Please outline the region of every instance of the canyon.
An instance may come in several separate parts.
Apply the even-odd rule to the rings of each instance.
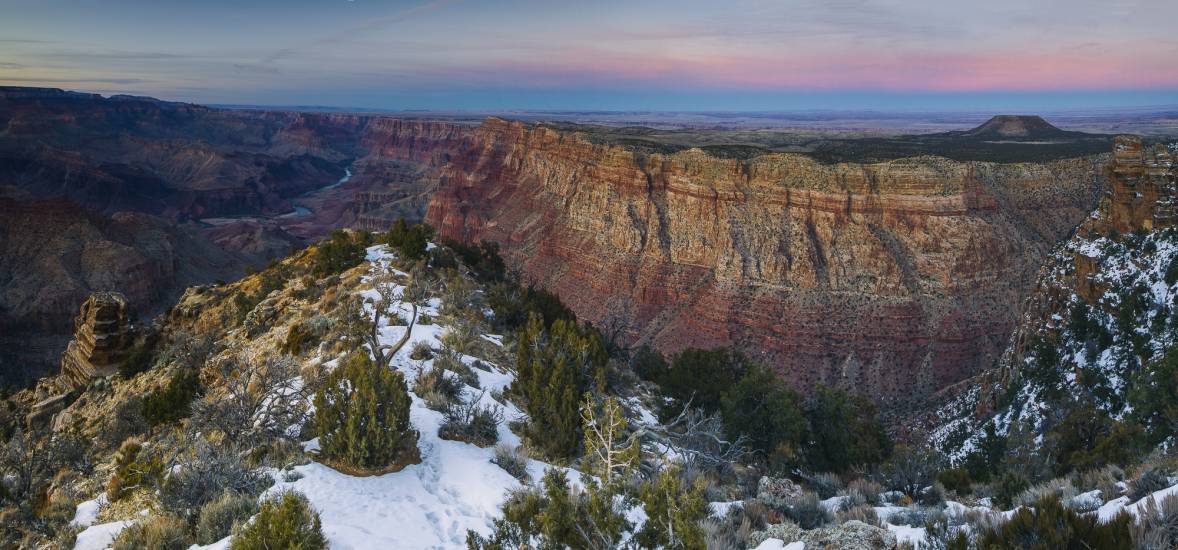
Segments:
[[[491,119],[474,132],[464,151],[445,166],[426,218],[442,235],[467,241],[490,240],[501,243],[506,261],[527,281],[554,291],[578,314],[627,346],[647,344],[670,354],[687,347],[733,345],[776,370],[797,389],[808,392],[818,384],[845,386],[893,407],[912,402],[988,367],[1005,350],[1021,305],[1047,252],[1092,211],[1105,179],[1107,154],[1037,163],[958,162],[934,156],[875,163],[823,164],[803,155],[776,153],[745,160],[717,158],[697,150],[650,155],[587,142],[575,134]]]
[[[445,238],[498,241],[507,264],[523,281],[552,290],[579,315],[622,346],[650,345],[668,354],[690,347],[732,345],[773,368],[800,391],[824,384],[847,386],[893,409],[989,368],[1005,347],[1045,255],[1091,212],[1107,177],[1109,158],[1111,139],[1085,134],[1080,149],[1059,148],[1035,163],[986,160],[1013,144],[986,145],[993,135],[935,137],[942,148],[963,139],[979,157],[906,156],[910,142],[893,153],[834,162],[820,156],[728,146],[722,149],[648,147],[613,143],[593,129],[488,118],[479,122],[358,114],[215,109],[136,98],[102,98],[64,92],[7,90],[0,103],[0,188],[11,209],[37,210],[36,201],[64,201],[99,228],[128,217],[158,226],[156,245],[131,244],[111,229],[73,237],[70,246],[42,247],[10,216],[0,217],[5,253],[0,259],[0,322],[27,327],[33,318],[57,337],[44,353],[64,347],[78,306],[92,291],[119,290],[140,314],[160,310],[186,285],[229,278],[246,264],[259,265],[338,226],[380,231],[397,218],[428,222]],[[1040,140],[1038,120],[1005,120],[998,128],[1016,128],[1010,139]],[[54,281],[54,298],[29,298],[38,281]],[[123,244],[104,255],[85,252],[107,240]],[[855,158],[854,147],[845,146],[839,157]]]

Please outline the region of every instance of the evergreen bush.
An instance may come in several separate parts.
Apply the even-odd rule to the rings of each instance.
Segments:
[[[982,532],[978,538],[978,548],[982,550],[1046,550],[1050,549],[1071,550],[1129,550],[1133,547],[1130,532],[1131,517],[1124,512],[1108,523],[1102,523],[1093,515],[1082,515],[1063,507],[1059,500],[1048,498],[1037,502],[1034,507],[1020,507],[1007,522]]]
[[[166,423],[175,422],[189,415],[191,401],[204,393],[200,382],[198,370],[193,368],[180,368],[173,375],[165,387],[154,391],[146,396],[143,401],[142,415],[149,425],[154,426]]]
[[[312,272],[318,277],[322,277],[339,274],[361,263],[365,258],[365,246],[346,231],[341,229],[337,229],[331,233],[330,237],[318,245],[313,260]]]
[[[315,396],[316,418],[322,457],[328,461],[363,470],[381,470],[399,461],[410,460],[415,456],[416,433],[411,429],[409,422],[410,399],[406,385],[400,373],[377,365],[366,352],[353,352],[344,359],[339,366],[328,375],[323,386]]]
[[[313,509],[305,496],[295,492],[286,492],[262,502],[254,518],[243,526],[230,542],[230,550],[319,550],[327,548],[327,540],[323,533],[319,514]]]
[[[575,456],[582,444],[582,430],[579,406],[581,394],[590,388],[591,381],[601,378],[607,357],[601,339],[595,332],[580,328],[573,321],[556,320],[547,331],[540,316],[533,314],[525,330],[519,334],[517,349],[517,376],[511,387],[512,393],[522,398],[530,420],[525,435],[533,446],[552,458],[569,458]]]

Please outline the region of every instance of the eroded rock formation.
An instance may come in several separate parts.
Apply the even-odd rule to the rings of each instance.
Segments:
[[[1047,251],[1091,211],[1103,178],[1105,158],[1082,158],[1038,164],[994,164],[925,157],[873,164],[821,164],[803,155],[769,154],[747,160],[719,159],[697,150],[648,155],[592,143],[545,127],[489,119],[444,168],[426,219],[446,237],[501,242],[508,263],[529,281],[556,291],[578,314],[628,344],[649,343],[664,351],[732,344],[775,368],[798,389],[807,390],[820,383],[846,385],[885,402],[917,398],[988,367],[1005,347],[1021,304]]]
[[[91,295],[82,305],[75,322],[74,339],[70,341],[62,358],[61,373],[66,381],[76,387],[86,385],[92,378],[113,375],[125,359],[132,339],[127,300],[123,295],[115,292],[99,292]]]
[[[1146,230],[1168,227],[1178,222],[1178,171],[1174,167],[1175,157],[1174,151],[1162,143],[1144,145],[1138,136],[1118,136],[1115,141],[1110,183],[1101,204],[1101,221],[1096,228],[1126,233],[1141,229]]]

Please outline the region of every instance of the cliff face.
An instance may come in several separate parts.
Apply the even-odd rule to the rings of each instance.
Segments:
[[[477,129],[443,169],[426,218],[447,237],[501,242],[509,264],[529,280],[555,291],[581,316],[628,344],[648,343],[670,353],[683,348],[735,344],[775,368],[802,391],[818,383],[845,384],[885,402],[927,394],[989,366],[1006,345],[1020,306],[1047,251],[1090,212],[1103,179],[1104,158],[1073,159],[1042,164],[963,163],[928,157],[873,164],[820,164],[802,155],[774,154],[743,160],[718,159],[694,150],[667,155],[643,155],[598,145],[542,127],[491,120]]]

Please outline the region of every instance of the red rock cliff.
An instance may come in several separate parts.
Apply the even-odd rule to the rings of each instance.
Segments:
[[[590,143],[573,134],[492,119],[471,132],[443,166],[426,219],[447,237],[501,242],[507,263],[529,280],[555,291],[581,317],[619,335],[624,343],[649,343],[668,353],[685,348],[733,344],[777,369],[794,386],[805,391],[818,383],[845,384],[885,402],[923,396],[989,366],[1007,344],[1018,310],[1047,251],[1090,212],[1103,179],[1104,158],[1073,159],[1042,164],[963,163],[930,156],[875,164],[823,165],[803,155],[771,154],[745,161],[714,158],[696,149],[668,155],[647,155]]]

